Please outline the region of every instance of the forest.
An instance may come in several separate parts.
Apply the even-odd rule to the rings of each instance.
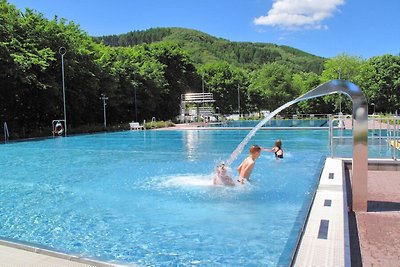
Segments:
[[[321,83],[338,78],[349,80],[362,88],[370,104],[380,113],[393,113],[400,108],[400,55],[380,55],[367,59],[352,55],[340,54],[332,58],[322,58],[294,48],[272,44],[233,42],[193,30],[180,28],[157,28],[144,31],[133,31],[127,34],[97,37],[90,36],[75,23],[62,18],[47,19],[39,12],[29,9],[22,11],[4,0],[0,0],[0,122],[7,122],[11,139],[51,135],[51,120],[63,118],[63,100],[60,46],[65,48],[64,62],[66,111],[68,124],[71,133],[88,131],[103,124],[103,102],[100,98],[102,94],[107,95],[107,122],[110,127],[126,126],[127,122],[149,120],[154,117],[158,120],[175,120],[179,114],[181,94],[189,92],[201,92],[203,82],[205,91],[213,93],[221,114],[237,113],[237,93],[239,89],[241,103],[241,112],[246,113],[263,110],[272,110],[308,91]],[[318,99],[302,102],[286,111],[293,113],[337,113],[340,101],[344,112],[351,112],[351,105],[343,98],[336,96],[328,96]]]

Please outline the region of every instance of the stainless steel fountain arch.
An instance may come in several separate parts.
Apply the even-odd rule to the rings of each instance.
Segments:
[[[248,142],[262,126],[274,116],[284,109],[296,103],[301,101],[335,93],[339,93],[347,95],[352,100],[353,106],[353,146],[352,175],[353,209],[357,211],[367,211],[367,185],[368,163],[368,116],[367,103],[363,93],[355,84],[344,80],[332,80],[317,87],[305,94],[293,100],[288,102],[276,109],[267,116],[253,128],[236,148],[233,152],[230,157],[225,163],[225,165],[230,166],[240,153]]]
[[[353,210],[358,211],[367,211],[367,204],[368,160],[368,107],[366,99],[363,93],[359,87],[352,83],[344,80],[332,80],[319,86],[293,101],[297,102],[330,94],[341,93],[348,96],[352,100],[353,106],[353,147],[352,170],[352,181],[353,203]]]

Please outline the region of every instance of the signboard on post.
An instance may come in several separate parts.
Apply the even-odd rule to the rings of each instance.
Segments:
[[[66,132],[65,129],[65,120],[53,120],[52,123],[52,127],[53,137],[65,136]]]

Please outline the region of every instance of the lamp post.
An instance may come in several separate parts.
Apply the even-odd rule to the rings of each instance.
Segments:
[[[104,128],[106,128],[106,100],[108,100],[108,96],[107,98],[105,94],[101,94],[101,95],[100,99],[103,100],[103,107],[104,123]]]
[[[203,108],[205,106],[204,97],[204,72],[202,75],[202,92],[203,104]]]
[[[339,94],[339,114],[342,115],[342,111],[341,104],[342,100],[341,102],[341,94]],[[341,70],[340,68],[337,70],[338,74],[338,78],[340,81],[341,77]]]
[[[238,104],[238,109],[239,119],[240,117],[240,87],[238,83],[237,90]]]
[[[371,103],[371,106],[373,106],[373,114],[371,115],[375,115],[375,104],[373,103]]]
[[[65,87],[64,70],[64,62],[63,58],[67,51],[66,48],[62,47],[60,47],[59,50],[59,54],[61,55],[62,63],[62,79],[63,97],[63,106],[64,120],[64,124],[65,136],[67,136],[67,127],[66,110],[66,106],[65,91]]]
[[[135,109],[135,121],[138,121],[137,116],[137,98],[136,85],[134,88],[134,95]]]

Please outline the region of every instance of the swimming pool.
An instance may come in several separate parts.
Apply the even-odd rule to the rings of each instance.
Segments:
[[[252,176],[252,184],[230,188],[212,186],[211,181],[216,164],[227,158],[249,131],[190,130],[186,131],[136,131],[77,136],[28,142],[11,143],[0,146],[0,237],[36,244],[69,253],[111,261],[133,263],[145,266],[259,266],[288,265],[314,189],[317,183],[322,162],[328,151],[328,132],[319,130],[259,131],[250,143],[270,147],[277,138],[282,138],[286,157],[282,160],[276,160],[272,153],[263,153],[257,161]],[[248,154],[244,151],[233,164],[234,169]]]

